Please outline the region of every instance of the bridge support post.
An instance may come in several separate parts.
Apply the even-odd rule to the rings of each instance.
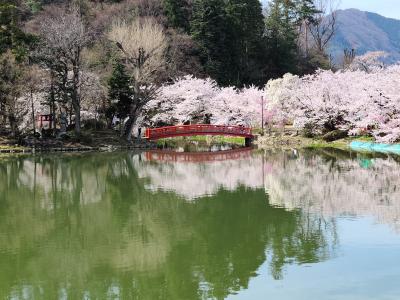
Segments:
[[[249,137],[246,137],[245,140],[245,146],[247,147],[251,147],[253,144],[254,139]]]

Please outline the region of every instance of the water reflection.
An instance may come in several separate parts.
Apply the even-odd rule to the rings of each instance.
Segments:
[[[187,199],[194,199],[199,196],[214,194],[221,188],[234,190],[241,185],[251,189],[264,188],[271,204],[291,210],[300,208],[304,211],[310,211],[328,217],[341,215],[364,216],[374,216],[378,222],[389,224],[400,231],[400,184],[398,180],[400,173],[399,157],[382,155],[360,154],[340,150],[327,149],[301,151],[297,150],[259,153],[245,151],[240,154],[236,151],[234,159],[230,159],[201,164],[186,164],[191,159],[160,159],[149,151],[146,156],[149,163],[137,166],[139,175],[144,178],[148,178],[147,188],[154,190],[171,190]],[[166,179],[162,174],[166,173],[170,175]]]
[[[231,152],[203,160],[170,156],[159,153],[120,153],[2,158],[0,162],[0,273],[0,298],[26,299],[35,298],[55,299],[67,296],[71,299],[99,299],[106,298],[139,299],[187,299],[222,298],[247,288],[262,264],[267,263],[271,278],[283,279],[286,265],[317,263],[334,257],[339,244],[335,215],[340,214],[370,214],[382,222],[397,226],[400,206],[396,201],[399,192],[393,180],[399,173],[397,161],[389,158],[374,158],[367,166],[358,159],[345,153],[285,152],[262,154],[247,151]]]
[[[400,171],[398,157],[382,156],[370,156],[342,151],[335,151],[323,150],[316,152],[304,152],[296,156],[281,154],[281,159],[271,160],[271,170],[270,175],[265,177],[265,188],[270,197],[270,203],[284,207],[288,209],[299,208],[326,216],[348,215],[353,216],[373,216],[377,222],[388,224],[397,230],[400,230],[400,187],[399,183]]]
[[[230,191],[234,191],[240,186],[256,189],[263,187],[263,170],[260,164],[262,157],[258,155],[254,155],[251,149],[246,149],[242,150],[233,150],[211,153],[207,152],[203,153],[182,153],[151,151],[145,153],[145,159],[140,161],[138,160],[133,161],[139,177],[149,179],[146,183],[146,188],[153,191],[162,190],[172,191],[188,200],[192,200],[196,198],[217,193],[222,188]]]

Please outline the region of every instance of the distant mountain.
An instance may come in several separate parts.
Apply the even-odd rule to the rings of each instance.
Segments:
[[[355,49],[357,56],[370,51],[384,51],[388,53],[388,57],[384,60],[389,63],[393,63],[400,60],[400,20],[393,19],[384,17],[378,14],[369,12],[365,12],[355,9],[337,10],[337,32],[331,43],[330,51],[333,56],[335,61],[339,63],[343,56],[343,51],[345,48],[350,49]]]

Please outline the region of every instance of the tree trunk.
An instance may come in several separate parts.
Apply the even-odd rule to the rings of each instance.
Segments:
[[[81,99],[80,100],[81,95],[80,90],[80,48],[78,47],[75,54],[75,58],[73,61],[73,83],[72,100],[72,104],[74,109],[75,117],[75,133],[77,137],[79,137],[81,133],[81,122],[80,109],[81,109],[80,105]]]
[[[135,123],[135,119],[133,117],[129,116],[129,118],[127,122],[125,123],[124,130],[124,137],[127,142],[131,142],[132,140],[132,131]]]
[[[304,22],[305,22],[304,29],[305,27],[305,45],[306,57],[308,57],[308,51],[309,53],[308,44],[308,27],[306,19]]]
[[[8,117],[11,130],[11,135],[14,139],[15,138],[17,134],[17,130],[16,119],[13,113],[10,113]]]
[[[33,96],[32,87],[30,90],[31,106],[32,119],[32,123],[33,135],[36,135],[35,117],[34,105]]]
[[[51,123],[50,124],[50,128],[54,128],[54,131],[56,126],[55,121],[55,96],[54,79],[54,75],[52,71],[51,73],[51,77],[50,96],[50,101],[49,105],[50,113],[52,117]]]
[[[73,102],[73,106],[75,117],[75,133],[77,137],[79,137],[81,133],[81,120],[80,111],[80,107],[79,103]]]
[[[135,105],[132,105],[130,112],[129,117],[127,121],[124,126],[123,135],[123,137],[126,141],[131,142],[132,140],[132,131],[137,119],[138,115],[139,108]]]
[[[52,103],[52,120],[53,136],[56,130],[56,105],[54,100]]]
[[[0,125],[4,126],[6,124],[7,120],[7,118],[5,112],[5,105],[2,99],[0,99],[0,115],[1,119],[0,121]]]
[[[124,126],[123,122],[124,120],[120,118],[119,125],[118,124],[119,128],[120,136],[122,139],[124,136]]]

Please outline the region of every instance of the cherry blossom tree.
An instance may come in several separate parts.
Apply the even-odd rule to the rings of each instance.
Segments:
[[[231,125],[260,126],[262,115],[262,108],[261,98],[265,92],[255,87],[250,87],[239,90],[233,87],[219,88],[216,82],[210,79],[199,79],[189,75],[175,81],[173,84],[163,85],[160,89],[156,98],[149,102],[142,115],[152,116],[148,118],[143,118],[142,122],[148,125],[166,125],[196,123],[207,123],[219,125]]]
[[[275,121],[291,121],[296,128],[310,130],[315,134],[321,134],[337,129],[348,131],[350,135],[368,134],[374,136],[379,142],[394,142],[400,139],[400,98],[398,91],[400,84],[400,65],[386,67],[378,62],[378,53],[373,53],[356,59],[350,68],[336,72],[319,70],[315,74],[302,77],[287,74],[282,78],[269,81],[266,88],[266,96],[268,100],[268,109],[276,109]]]
[[[369,73],[370,72],[375,71],[381,69],[385,67],[384,63],[381,59],[387,56],[387,53],[382,51],[374,51],[372,52],[368,52],[364,55],[356,56],[349,65],[348,69],[353,70],[361,70]]]

